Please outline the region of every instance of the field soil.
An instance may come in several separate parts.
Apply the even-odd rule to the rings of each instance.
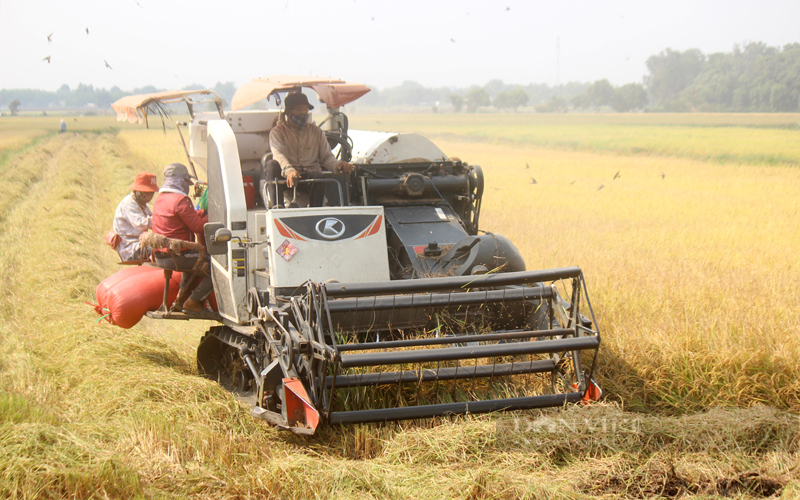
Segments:
[[[4,181],[0,216],[0,498],[467,498],[795,498],[800,496],[800,368],[800,287],[800,233],[796,228],[800,210],[800,135],[798,115],[550,115],[352,115],[350,127],[424,133],[448,154],[482,166],[486,181],[481,227],[505,235],[519,247],[530,269],[578,265],[584,270],[602,336],[597,379],[608,395],[603,403],[554,410],[453,418],[378,426],[323,427],[314,438],[296,437],[256,420],[228,392],[197,374],[194,349],[211,322],[174,323],[145,320],[126,331],[100,320],[91,306],[97,283],[118,270],[115,253],[102,243],[116,208],[137,171],[161,172],[165,164],[184,159],[174,130],[145,129],[99,117],[74,119],[67,134],[55,133],[58,118],[0,117],[0,172]]]

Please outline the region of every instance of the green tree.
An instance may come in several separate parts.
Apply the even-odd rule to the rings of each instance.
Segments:
[[[794,110],[797,99],[793,97],[789,88],[785,85],[777,83],[772,85],[770,92],[770,110],[774,112],[781,112],[792,111]]]
[[[571,102],[574,107],[578,109],[586,109],[591,107],[591,103],[587,94],[583,93],[572,97]]]
[[[521,88],[515,88],[513,89],[499,92],[495,98],[494,101],[495,106],[499,108],[510,108],[516,111],[518,107],[527,105],[529,98],[528,94]]]
[[[680,95],[695,79],[703,70],[706,59],[702,52],[697,49],[691,49],[681,52],[666,49],[662,52],[647,59],[646,64],[650,74],[645,77],[645,83],[655,103],[666,108],[677,105],[672,103],[679,100]]]
[[[212,88],[222,100],[225,107],[231,102],[236,90],[236,87],[234,83],[230,81],[226,82],[217,82]]]
[[[454,111],[458,113],[462,110],[464,103],[464,97],[458,94],[450,94],[450,101],[454,109]]]
[[[589,103],[596,108],[607,105],[611,105],[614,95],[614,89],[607,79],[605,79],[596,81],[589,86],[586,93]]]
[[[467,110],[470,112],[476,112],[480,106],[489,106],[491,103],[490,97],[487,91],[483,88],[475,88],[468,93],[466,97]]]
[[[13,99],[15,100],[10,101],[8,105],[8,108],[12,116],[17,114],[19,111],[21,104],[19,100],[17,99]]]
[[[494,97],[504,89],[505,85],[503,81],[499,79],[493,79],[487,83],[484,87],[489,94],[491,99]]]
[[[638,109],[643,109],[647,104],[647,92],[642,84],[632,83],[617,87],[614,91],[613,96],[611,101],[611,105],[614,110],[618,112],[626,112]]]

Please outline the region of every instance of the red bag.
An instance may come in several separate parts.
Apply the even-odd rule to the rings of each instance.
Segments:
[[[162,269],[146,266],[128,267],[107,278],[99,284],[96,291],[97,305],[95,309],[98,314],[105,315],[107,320],[111,323],[125,329],[131,328],[139,322],[146,312],[156,310],[161,306],[163,298],[164,276]],[[175,301],[180,287],[181,273],[173,272],[170,282],[169,299],[169,306]],[[217,305],[213,292],[208,298],[211,308],[217,311]]]
[[[164,282],[163,270],[147,266],[138,266],[124,269],[107,278],[98,285],[96,292],[97,305],[95,309],[100,315],[107,315],[106,319],[111,323],[126,329],[131,327],[138,323],[146,312],[158,309],[162,303]],[[174,272],[170,281],[170,304],[175,300],[180,285],[181,273]]]
[[[113,249],[114,249],[115,251],[121,240],[121,237],[112,230],[108,232],[105,238],[105,242]]]
[[[108,295],[109,291],[122,281],[132,276],[143,273],[154,272],[163,277],[163,271],[149,266],[132,266],[124,269],[108,277],[99,284],[96,289],[96,296],[97,306],[95,307],[98,314],[102,315],[108,313]]]
[[[159,273],[141,273],[133,276],[119,283],[109,291],[108,297],[109,321],[113,324],[125,329],[131,328],[139,322],[146,312],[156,310],[162,305],[164,282],[163,271],[156,269]],[[180,284],[181,273],[174,272],[170,281],[169,304],[173,302],[177,296]]]
[[[248,175],[243,177],[244,192],[246,200],[246,205],[249,210],[255,207],[255,203],[256,191],[252,177]]]

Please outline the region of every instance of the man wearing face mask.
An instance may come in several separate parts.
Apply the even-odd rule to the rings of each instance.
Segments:
[[[185,165],[178,163],[173,163],[164,168],[164,183],[154,204],[153,211],[153,232],[173,239],[203,242],[203,226],[209,219],[204,210],[196,211],[188,195],[193,180]],[[165,249],[159,249],[154,252],[156,263],[161,267],[171,269],[192,269],[199,257],[198,251],[184,249],[181,254],[173,256]],[[212,291],[213,285],[210,277],[204,275],[200,282],[182,306],[183,311],[189,315],[203,311],[202,303]],[[182,275],[181,288],[187,287],[192,273],[184,272]]]
[[[286,180],[286,186],[293,188],[297,180],[322,178],[322,168],[334,172],[351,172],[355,166],[347,162],[336,160],[324,132],[316,125],[308,122],[309,111],[315,108],[308,102],[307,97],[301,93],[292,93],[285,97],[285,120],[276,125],[270,132],[270,147],[274,159],[265,165],[266,181]],[[321,206],[327,190],[329,202],[334,201],[338,196],[337,190],[327,189],[320,183],[314,183],[311,190],[310,206]],[[283,186],[269,184],[270,207],[283,204]]]
[[[113,231],[118,237],[116,249],[122,261],[140,260],[149,256],[143,255],[139,240],[139,235],[152,227],[152,217],[153,213],[148,205],[158,188],[155,174],[147,172],[142,172],[136,175],[134,182],[130,186],[131,192],[121,201],[116,209],[113,224]]]

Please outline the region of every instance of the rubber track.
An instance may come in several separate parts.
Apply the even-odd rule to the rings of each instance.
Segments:
[[[200,344],[202,344],[210,335],[216,338],[221,342],[229,346],[240,350],[243,348],[250,350],[255,350],[257,343],[253,337],[239,333],[225,326],[217,326],[209,329],[201,339]]]

